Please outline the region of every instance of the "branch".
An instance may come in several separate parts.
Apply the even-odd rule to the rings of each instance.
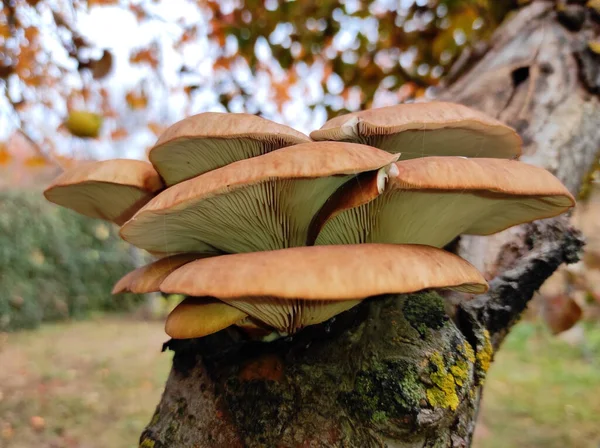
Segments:
[[[581,233],[568,224],[567,218],[560,218],[537,222],[526,226],[526,236],[524,242],[526,255],[510,268],[494,278],[490,283],[490,290],[473,301],[461,303],[458,310],[458,319],[464,332],[465,323],[468,322],[470,327],[474,325],[481,325],[489,331],[493,348],[497,349],[512,327],[518,320],[533,295],[562,263],[570,264],[578,261],[584,244]]]

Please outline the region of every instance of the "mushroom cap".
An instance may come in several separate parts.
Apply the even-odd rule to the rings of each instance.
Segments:
[[[513,160],[491,159],[468,159],[460,157],[430,157],[399,162],[389,172],[389,181],[382,192],[373,191],[366,183],[345,186],[315,218],[312,235],[318,235],[314,244],[345,244],[370,243],[421,244],[442,247],[461,234],[489,235],[516,225],[562,214],[575,204],[574,198],[560,181],[545,169]],[[352,200],[357,196],[361,201]]]
[[[117,282],[112,290],[112,294],[118,294],[126,292],[130,292],[138,294],[142,294],[160,291],[160,285],[165,278],[173,271],[187,263],[206,256],[192,253],[179,254],[162,258],[151,263],[136,269],[128,273]]]
[[[194,261],[174,271],[161,284],[162,292],[215,297],[243,311],[252,317],[283,333],[293,333],[306,326],[322,322],[356,305],[365,298],[383,294],[408,293],[430,288],[447,288],[470,293],[481,293],[487,289],[487,282],[474,267],[456,255],[429,246],[365,244],[361,245],[300,247],[280,250],[218,256]]]
[[[328,121],[319,129],[309,134],[314,141],[330,140],[363,143],[394,153],[401,153],[402,160],[427,156],[453,156],[514,158],[520,155],[522,141],[516,131],[502,123],[480,112],[458,103],[435,102],[403,104],[361,111],[339,116]]]
[[[165,332],[171,337],[175,339],[185,339],[202,337],[217,332],[245,319],[248,316],[244,312],[221,301],[209,298],[201,297],[190,297],[185,299],[179,304],[175,308],[168,316],[165,326]]]
[[[268,296],[289,299],[322,300],[341,300],[362,299],[380,294],[409,293],[430,288],[446,288],[473,293],[484,293],[487,289],[487,283],[480,273],[464,259],[443,250],[422,245],[362,244],[353,245],[298,247],[277,250],[216,256],[193,261],[177,269],[164,280],[160,288],[162,292],[199,296],[209,296],[228,301],[244,297],[259,297]]]
[[[172,125],[162,134],[156,144],[149,152],[148,158],[169,186],[234,162],[267,153],[288,146],[310,142],[307,136],[287,126],[251,114],[207,112],[189,117]]]
[[[62,173],[44,192],[46,199],[54,203],[73,210],[85,216],[107,220],[120,225],[129,219],[163,187],[162,180],[151,164],[138,160],[120,159],[103,161],[82,162]]]
[[[321,142],[296,145],[252,158],[233,163],[171,187],[153,199],[120,229],[123,239],[143,249],[166,252],[205,252],[207,247],[227,253],[247,252],[305,245],[311,219],[337,188],[350,179],[363,172],[384,169],[396,160],[397,156],[363,145],[335,142]]]

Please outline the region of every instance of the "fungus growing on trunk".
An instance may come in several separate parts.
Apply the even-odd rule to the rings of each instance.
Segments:
[[[459,157],[429,157],[397,162],[389,173],[389,179],[384,189],[373,188],[374,179],[351,182],[333,196],[314,219],[309,243],[322,244],[350,244],[365,243],[426,244],[441,248],[461,234],[486,235],[493,234],[515,225],[562,214],[574,205],[574,199],[564,185],[546,170],[517,161],[497,159],[470,159]]]
[[[122,227],[121,236],[127,241],[143,249],[168,253],[185,252],[214,252],[214,248],[227,253],[249,252],[305,245],[311,220],[325,202],[340,186],[360,173],[388,168],[398,157],[372,147],[348,143],[324,142],[297,145],[227,165],[171,187],[153,199]]]
[[[254,115],[241,113],[240,114],[208,112],[189,117],[172,125],[160,137],[157,143],[149,152],[149,159],[169,186],[237,161],[257,156],[285,147],[297,144],[311,142],[307,136],[291,128]]]
[[[188,297],[181,302],[169,315],[165,325],[165,332],[174,339],[185,339],[202,337],[219,331],[245,319],[248,315],[237,308],[228,305],[221,301],[209,298]]]
[[[322,322],[356,305],[366,298],[387,294],[409,293],[434,288],[445,288],[475,294],[486,292],[487,284],[482,275],[470,264],[456,255],[429,246],[364,244],[353,245],[302,247],[241,254],[226,255],[196,260],[177,269],[164,280],[160,288],[164,292],[219,299],[283,334],[292,334],[304,327]],[[190,313],[201,313],[187,307]],[[229,309],[223,308],[223,312],[230,313]],[[200,300],[198,306],[206,306]]]
[[[159,175],[149,163],[137,160],[115,159],[106,161],[82,162],[61,174],[44,192],[45,197],[49,201],[90,217],[103,219],[121,225],[129,219],[159,191],[164,187]]]
[[[512,158],[519,156],[521,151],[521,139],[513,129],[486,115],[462,105],[443,102],[403,104],[361,111],[335,117],[324,124],[319,130],[313,131],[310,135],[314,141],[343,141],[367,144],[394,153],[401,153],[401,160],[429,156],[454,156]]]
[[[157,292],[160,290],[160,285],[165,278],[172,272],[185,264],[208,255],[203,255],[191,253],[184,253],[171,256],[168,256],[136,269],[123,276],[113,287],[112,294],[118,294],[128,292],[139,294]]]
[[[343,140],[312,142],[301,133],[261,118],[244,114],[199,114],[174,125],[164,133],[149,154],[154,166],[141,161],[119,160],[83,164],[61,176],[45,193],[49,200],[90,216],[123,224],[120,235],[135,246],[166,257],[123,276],[112,291],[179,293],[188,297],[167,317],[166,332],[176,339],[202,337],[233,325],[263,340],[294,333],[307,326],[321,323],[371,297],[447,288],[478,295],[488,287],[480,272],[464,260],[440,249],[460,234],[487,235],[521,223],[562,214],[575,204],[572,195],[553,175],[542,169],[509,159],[520,154],[520,138],[511,128],[463,106],[444,103],[426,103],[370,110],[335,118],[310,135],[316,140]],[[164,185],[160,173],[169,187],[160,193]]]

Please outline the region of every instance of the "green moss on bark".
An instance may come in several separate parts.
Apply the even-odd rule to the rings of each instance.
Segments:
[[[426,293],[411,294],[406,297],[402,310],[405,318],[413,328],[417,330],[422,337],[426,336],[429,329],[434,330],[440,330],[448,320],[444,305],[443,299],[436,292],[424,292]]]
[[[364,419],[379,424],[391,419],[403,418],[409,415],[416,415],[419,411],[419,402],[425,398],[425,390],[418,377],[416,366],[405,360],[379,362],[374,364],[371,369],[361,371],[357,376],[353,392],[340,394],[340,400],[350,408],[351,412],[359,415]]]

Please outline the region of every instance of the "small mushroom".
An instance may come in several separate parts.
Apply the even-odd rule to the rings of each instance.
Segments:
[[[159,191],[163,188],[162,180],[151,164],[138,160],[118,159],[104,161],[82,162],[61,174],[44,192],[46,199],[54,203],[73,210],[85,216],[107,220],[120,225],[129,219]]]
[[[497,159],[468,159],[460,157],[430,157],[397,162],[389,172],[389,180],[384,190],[375,189],[367,182],[353,182],[338,191],[314,218],[310,234],[315,244],[345,244],[366,243],[425,244],[442,248],[460,234],[487,235],[496,233],[512,226],[558,215],[574,206],[574,198],[560,181],[546,170],[517,161]]]
[[[208,112],[189,117],[172,125],[160,137],[157,143],[149,152],[149,159],[169,186],[234,162],[264,154],[285,147],[311,141],[307,136],[291,128],[254,115],[241,113],[237,114]]]
[[[165,332],[171,337],[175,339],[185,339],[202,337],[217,332],[245,319],[248,315],[240,310],[221,301],[209,298],[189,297],[180,302],[168,317],[165,326]]]
[[[339,116],[328,121],[319,129],[309,134],[314,141],[343,141],[366,144],[394,153],[401,153],[401,160],[430,156],[458,156],[475,157],[514,158],[520,155],[522,142],[518,134],[510,127],[482,113],[459,104],[438,102],[404,104],[367,110]]]
[[[160,291],[159,287],[163,280],[172,272],[185,264],[208,255],[203,255],[191,253],[184,254],[179,254],[162,258],[154,262],[133,270],[121,278],[115,285],[111,294],[119,294],[129,292],[139,294],[150,293]]]
[[[486,292],[487,283],[479,272],[470,264],[456,255],[429,246],[364,244],[355,245],[300,247],[280,250],[218,256],[194,261],[174,271],[161,284],[162,292],[217,298],[284,334],[291,334],[306,326],[322,322],[356,305],[366,298],[386,294],[409,293],[431,288],[446,288],[471,293]]]
[[[152,200],[121,228],[121,236],[127,241],[143,249],[167,253],[188,252],[204,253],[216,249],[226,253],[246,252],[277,249],[304,245],[312,217],[340,186],[360,173],[373,170],[380,186],[384,185],[385,171],[398,157],[377,149],[362,145],[334,142],[298,144],[263,155],[233,163],[170,187]]]

